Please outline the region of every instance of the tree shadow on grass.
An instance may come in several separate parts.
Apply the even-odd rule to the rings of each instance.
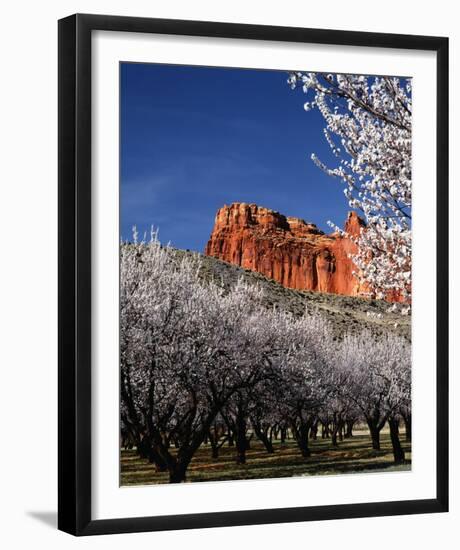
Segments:
[[[393,460],[391,442],[388,434],[382,434],[380,450],[373,450],[368,436],[360,434],[339,442],[338,447],[332,447],[330,439],[310,440],[311,455],[308,459],[301,456],[296,443],[292,440],[275,446],[275,453],[268,455],[262,445],[255,441],[247,452],[247,462],[244,466],[235,464],[235,447],[222,447],[218,458],[211,458],[210,449],[207,445],[198,451],[190,466],[187,477],[189,482],[222,481],[327,475],[333,475],[410,470],[410,444],[403,442],[403,449],[409,453],[408,460],[401,464],[396,465]],[[154,471],[153,466],[144,459],[140,459],[134,451],[122,451],[121,473],[123,485],[144,485],[168,483],[168,476]]]

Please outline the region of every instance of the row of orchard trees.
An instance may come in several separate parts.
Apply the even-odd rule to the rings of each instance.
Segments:
[[[279,433],[283,439],[290,432],[303,456],[309,457],[309,437],[314,436],[320,423],[332,435],[332,444],[337,444],[337,437],[347,425],[349,434],[354,422],[365,421],[369,427],[374,448],[379,449],[379,433],[387,421],[390,427],[395,461],[405,460],[397,434],[400,417],[410,426],[410,346],[408,342],[391,334],[376,339],[368,332],[336,340],[328,324],[321,317],[306,313],[300,318],[279,310],[263,307],[263,290],[240,281],[229,290],[200,278],[200,261],[198,256],[182,255],[160,244],[154,234],[149,242],[121,244],[121,434],[160,471],[168,471],[171,483],[185,481],[188,467],[195,453],[204,442],[210,443],[214,457],[225,440],[234,443],[238,462],[244,463],[250,437],[258,437],[269,453],[273,451],[273,437]]]

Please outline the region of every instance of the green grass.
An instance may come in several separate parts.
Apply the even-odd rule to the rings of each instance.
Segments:
[[[352,438],[339,442],[338,448],[332,448],[330,439],[310,441],[311,457],[303,458],[294,442],[290,439],[283,445],[275,441],[275,453],[269,455],[258,441],[251,441],[251,448],[247,453],[247,464],[238,466],[235,461],[235,448],[225,445],[220,450],[219,459],[212,459],[210,446],[203,445],[196,454],[187,472],[187,482],[194,482],[274,478],[298,476],[347,474],[380,471],[405,471],[411,468],[411,452],[410,445],[404,441],[404,434],[401,434],[402,445],[406,453],[406,463],[394,465],[389,433],[381,432],[381,451],[372,450],[370,439],[366,432],[360,431]],[[155,472],[154,468],[147,460],[139,458],[134,450],[121,450],[121,485],[126,486],[168,483],[168,474]]]

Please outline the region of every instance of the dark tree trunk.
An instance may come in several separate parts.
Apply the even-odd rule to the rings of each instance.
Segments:
[[[206,445],[206,438],[209,443],[211,447],[211,455],[213,459],[217,459],[219,456],[219,450],[226,441],[227,437],[223,432],[218,426],[214,425],[212,429],[210,429],[204,441]],[[223,439],[220,438],[224,435]]]
[[[235,435],[236,449],[236,460],[237,464],[246,464],[246,452],[250,447],[249,442],[246,436],[246,420],[243,415],[239,414],[237,417],[235,425],[236,431]]]
[[[338,436],[339,434],[339,441],[343,441],[344,437],[344,424],[342,420],[340,420],[339,423]]]
[[[144,459],[148,458],[150,445],[144,437],[137,445],[137,451],[140,458],[144,458]]]
[[[283,426],[280,430],[280,442],[283,446],[285,444],[286,440],[287,433],[287,429],[284,427]]]
[[[347,421],[346,422],[346,428],[344,436],[345,438],[349,438],[353,437],[353,429],[354,421],[349,420]]]
[[[332,433],[331,431],[331,436],[332,446],[334,447],[338,447],[337,438],[337,430],[335,429],[333,429]]]
[[[269,454],[274,453],[274,448],[272,442],[272,436],[274,430],[266,427],[264,428],[256,421],[252,420],[251,422],[255,433],[257,437],[262,443]]]
[[[155,447],[150,441],[148,437],[144,437],[139,443],[137,447],[138,453],[141,458],[147,459],[150,463],[155,465],[155,470],[158,472],[162,472],[167,471],[168,467],[166,462],[159,452],[157,451]]]
[[[372,448],[375,450],[380,450],[380,430],[377,425],[370,421],[368,421],[368,425],[370,432],[372,443]]]
[[[219,448],[218,441],[217,437],[215,437],[211,435],[209,435],[209,442],[211,446],[211,455],[213,459],[217,459],[219,456]]]
[[[331,436],[332,440],[332,446],[334,447],[338,447],[337,436],[340,440],[344,439],[342,437],[341,429],[342,431],[342,421],[340,418],[340,414],[338,419],[336,413],[334,413],[332,424]]]
[[[303,457],[307,458],[311,456],[309,445],[308,436],[311,424],[307,422],[308,423],[302,423],[299,428],[293,426],[293,433],[296,440],[299,448]]]
[[[167,451],[164,457],[168,465],[170,483],[181,483],[186,481],[186,475],[187,469],[194,455],[203,442],[205,437],[209,432],[212,423],[217,413],[217,406],[216,409],[210,413],[208,420],[204,424],[202,429],[193,434],[189,432],[189,438],[186,444],[184,444],[180,447],[176,457],[170,456],[172,455]]]
[[[398,419],[393,418],[389,418],[388,422],[390,429],[390,433],[393,451],[394,461],[396,463],[400,463],[404,461],[405,457],[403,449],[402,449],[399,437],[399,423]]]
[[[169,473],[169,483],[181,483],[186,481],[186,471],[188,466],[188,462],[186,463],[178,462],[171,467],[170,466]]]
[[[136,440],[136,437],[134,433],[129,429],[125,430],[127,431],[121,431],[121,443],[122,447],[128,450],[132,450],[135,445],[137,448],[137,445],[140,440],[138,437]]]
[[[311,453],[308,444],[308,439],[306,436],[299,439],[298,444],[300,450],[302,455],[302,457],[307,458],[311,456]]]
[[[314,440],[318,439],[317,438],[318,428],[318,420],[316,420],[313,424],[310,430],[310,438]]]
[[[264,434],[260,435],[262,436],[258,436],[261,441],[263,444],[267,452],[270,454],[274,453],[274,448],[272,442],[269,437]]]
[[[246,464],[246,448],[244,447],[238,447],[238,444],[237,446],[236,463],[241,465]]]
[[[240,433],[242,434],[236,437],[237,462],[239,464],[246,464],[246,452],[251,449],[250,442],[250,438],[246,438],[246,431]]]
[[[176,436],[174,442],[177,446],[177,454],[172,454],[169,448],[169,441],[164,439],[163,435],[155,426],[151,421],[149,429],[152,436],[153,446],[166,463],[169,471],[169,483],[181,483],[186,481],[186,475],[187,469],[193,457],[197,450],[202,444],[212,425],[221,405],[216,403],[213,408],[209,411],[206,418],[202,419],[202,426],[198,429],[193,429],[193,421],[196,416],[196,408],[190,410],[188,421],[181,426],[180,437]]]
[[[408,414],[404,414],[403,417],[404,422],[405,426],[405,439],[407,442],[411,442],[412,434],[412,418],[410,413]]]
[[[223,420],[224,420],[227,431],[226,437],[228,444],[229,447],[234,447],[235,445],[235,438],[234,423],[230,422],[230,419],[225,415],[223,415]]]
[[[155,470],[158,472],[164,472],[168,470],[168,467],[166,462],[156,450],[153,446],[149,450],[149,462],[155,464]]]

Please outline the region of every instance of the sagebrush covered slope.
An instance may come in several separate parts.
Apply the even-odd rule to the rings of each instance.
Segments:
[[[276,307],[290,312],[295,315],[303,315],[306,311],[317,312],[326,317],[332,324],[338,335],[348,332],[355,332],[367,327],[377,335],[389,330],[410,339],[411,329],[411,315],[404,316],[400,314],[401,306],[397,305],[397,311],[389,312],[390,306],[389,302],[326,293],[288,289],[275,281],[248,269],[244,269],[226,262],[209,256],[199,255],[202,263],[201,274],[204,280],[212,281],[229,289],[241,277],[247,282],[260,285],[264,291],[264,301],[267,307]],[[197,254],[187,251],[175,250],[175,254]]]

